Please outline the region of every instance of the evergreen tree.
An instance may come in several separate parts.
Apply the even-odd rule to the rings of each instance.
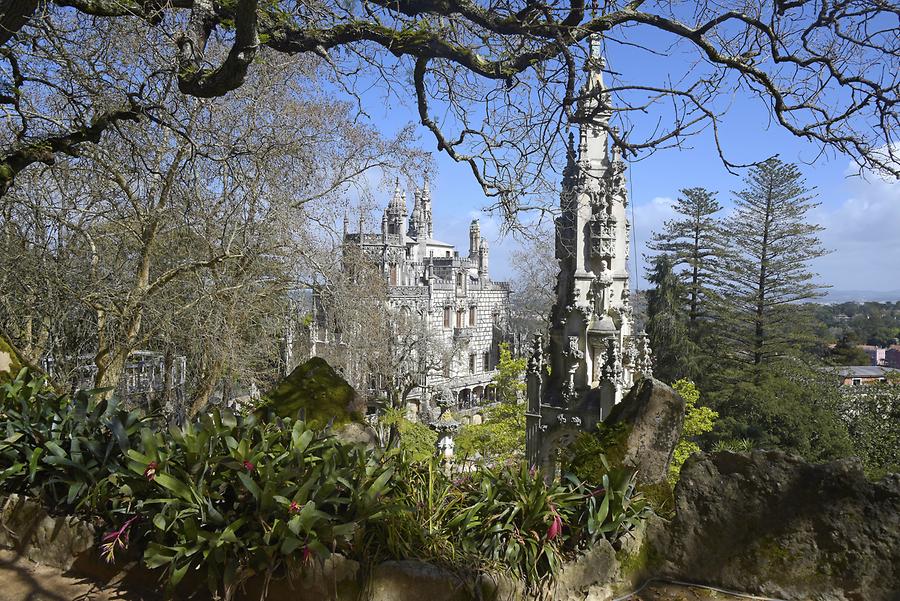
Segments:
[[[828,358],[829,362],[835,365],[846,366],[863,366],[870,365],[871,361],[869,355],[862,349],[857,344],[856,340],[849,335],[845,334],[830,351]]]
[[[686,333],[683,297],[681,284],[673,272],[671,259],[666,253],[655,257],[653,270],[648,276],[648,281],[655,286],[647,292],[648,304],[648,317],[646,329],[655,358],[654,373],[657,378],[670,383],[686,375],[687,367],[692,364],[693,346],[687,338]]]
[[[779,357],[792,354],[804,341],[803,317],[806,309],[798,303],[823,296],[822,286],[814,282],[815,275],[809,269],[809,261],[827,254],[816,235],[822,228],[806,221],[807,212],[817,206],[797,167],[772,158],[751,169],[745,181],[746,188],[735,194],[735,210],[723,223],[721,241],[721,259],[717,261],[718,284],[716,326],[728,355],[742,364],[757,367]]]
[[[715,198],[715,193],[699,187],[683,189],[673,208],[682,217],[666,221],[662,232],[655,232],[648,245],[652,250],[670,255],[673,267],[687,292],[687,320],[690,336],[695,343],[699,343],[701,322],[706,314],[706,305],[711,292],[713,265],[717,252],[716,240],[718,236],[719,221],[713,216],[723,208]]]

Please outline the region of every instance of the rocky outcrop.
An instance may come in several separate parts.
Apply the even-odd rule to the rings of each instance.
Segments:
[[[685,410],[684,400],[675,390],[658,380],[651,378],[645,378],[635,385],[622,402],[615,406],[604,422],[604,429],[611,432],[619,431],[615,443],[616,449],[610,449],[609,455],[618,463],[637,469],[637,483],[645,485],[666,482],[670,462],[681,435]]]
[[[365,401],[342,376],[338,373],[322,358],[314,357],[296,368],[267,395],[264,409],[274,411],[278,416],[295,418],[299,416],[313,427],[323,427],[330,423],[337,428],[353,421],[361,422],[365,412]]]
[[[668,576],[791,600],[818,601],[898,601],[900,597],[900,475],[891,475],[877,482],[867,481],[859,464],[848,460],[813,466],[798,458],[779,453],[758,451],[748,455],[725,453],[693,455],[684,465],[676,491],[676,518],[655,546],[666,560],[662,572]]]
[[[0,547],[11,548],[22,556],[35,562],[65,570],[72,567],[79,555],[95,547],[95,531],[93,526],[73,516],[50,516],[41,504],[13,493],[1,501],[0,518]]]

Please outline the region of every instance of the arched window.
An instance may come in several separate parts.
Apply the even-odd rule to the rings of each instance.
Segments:
[[[469,326],[472,327],[476,326],[477,321],[476,320],[477,316],[476,315],[476,307],[474,306],[470,306],[469,311]]]
[[[451,328],[451,307],[444,307],[443,312],[443,328]]]
[[[389,264],[389,283],[392,287],[397,285],[398,275],[397,265],[394,263]]]

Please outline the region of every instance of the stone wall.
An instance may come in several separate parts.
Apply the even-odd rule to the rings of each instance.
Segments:
[[[94,527],[87,522],[71,516],[51,516],[41,504],[18,495],[13,494],[4,499],[0,499],[0,547],[12,549],[27,559],[64,570],[70,569],[80,554],[95,548],[96,533]]]

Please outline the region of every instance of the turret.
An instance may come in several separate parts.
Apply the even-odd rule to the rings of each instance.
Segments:
[[[421,235],[428,239],[433,238],[433,230],[432,209],[430,191],[428,179],[426,177],[421,195],[421,204],[420,225]]]
[[[414,199],[413,208],[407,231],[407,236],[414,238],[419,238],[421,231],[421,220],[422,216],[421,207],[421,192],[417,187],[414,193]]]
[[[574,137],[570,135],[560,197],[561,214],[556,220],[557,256],[560,268],[549,330],[549,348],[545,350],[542,341],[536,341],[528,379],[527,456],[532,465],[542,465],[552,477],[557,442],[574,430],[593,431],[636,380],[650,375],[651,350],[643,338],[632,333],[632,310],[628,302],[628,282],[629,226],[625,209],[628,201],[624,175],[625,165],[617,148],[610,149],[608,132],[612,132],[609,94],[604,85],[599,35],[593,34],[589,37],[590,51],[585,67],[586,75],[573,121],[578,124],[577,152]],[[551,362],[548,370],[544,368],[544,358]]]
[[[486,279],[489,275],[489,252],[487,239],[482,239],[480,243],[478,254],[478,264],[479,276]]]
[[[480,246],[480,225],[477,219],[471,222],[469,233],[469,258],[473,260],[477,259]]]

